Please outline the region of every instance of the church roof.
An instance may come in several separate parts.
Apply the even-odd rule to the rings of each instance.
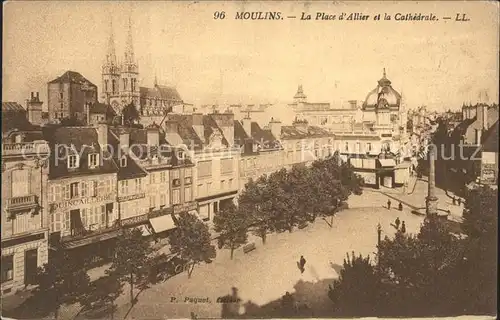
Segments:
[[[172,87],[158,85],[154,85],[156,86],[152,88],[142,87],[140,87],[140,97],[143,98],[157,98],[163,100],[168,100],[181,102],[182,100],[176,88]]]

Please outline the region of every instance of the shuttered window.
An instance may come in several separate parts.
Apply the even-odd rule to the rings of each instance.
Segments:
[[[12,186],[11,184],[12,190],[12,197],[16,197],[25,196],[29,194],[29,188],[30,184],[29,175],[29,170],[13,170],[12,173]]]

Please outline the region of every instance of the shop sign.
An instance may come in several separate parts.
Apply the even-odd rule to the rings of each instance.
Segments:
[[[106,201],[113,200],[113,194],[109,194],[103,196],[89,197],[80,199],[68,200],[63,202],[57,203],[52,204],[53,208],[57,210],[58,209],[63,209],[65,208],[78,206],[102,202]]]
[[[174,206],[174,214],[178,214],[182,212],[188,212],[192,210],[197,210],[197,203],[195,202],[189,202],[187,203],[179,204]]]
[[[124,226],[139,224],[144,222],[148,221],[148,215],[146,214],[142,214],[144,215],[141,215],[125,219],[121,220],[121,225]]]
[[[145,198],[145,193],[141,193],[137,194],[131,195],[126,196],[118,197],[118,201],[121,202],[134,200],[138,199]]]

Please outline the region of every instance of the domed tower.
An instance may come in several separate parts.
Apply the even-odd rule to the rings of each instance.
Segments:
[[[383,69],[383,77],[379,80],[376,88],[369,92],[363,104],[363,112],[374,112],[375,114],[374,120],[378,126],[392,126],[397,123],[399,126],[399,112],[401,100],[401,96],[397,91],[392,88],[391,81],[387,78],[385,68]]]
[[[299,85],[298,88],[297,92],[294,96],[294,103],[302,103],[306,102],[307,98],[308,97],[304,94],[302,85]]]
[[[102,98],[106,104],[110,104],[112,100],[118,100],[120,92],[119,90],[120,70],[117,62],[112,21],[110,23],[110,36],[108,42],[108,46],[107,51],[104,62],[102,68]]]
[[[122,106],[132,103],[139,109],[139,90],[138,77],[139,75],[138,64],[135,58],[133,47],[132,30],[132,22],[129,16],[129,25],[127,38],[124,59],[123,63],[121,67],[121,77],[120,82],[121,90],[121,100]]]

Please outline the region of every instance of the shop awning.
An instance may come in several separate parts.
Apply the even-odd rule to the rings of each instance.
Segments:
[[[392,167],[396,166],[395,160],[393,159],[379,159],[380,165],[383,167]]]
[[[155,233],[163,232],[164,231],[173,229],[176,227],[172,217],[169,213],[169,215],[166,215],[150,219],[150,223]]]

